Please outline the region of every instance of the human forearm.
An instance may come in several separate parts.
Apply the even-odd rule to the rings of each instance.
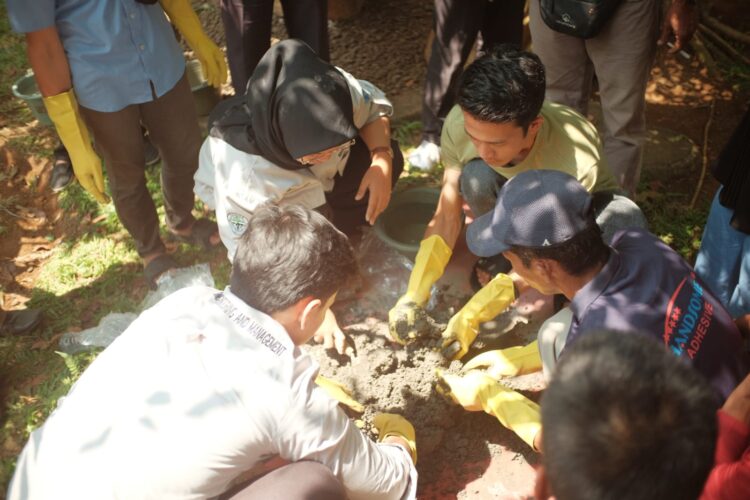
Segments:
[[[390,147],[391,131],[389,118],[386,116],[381,116],[363,126],[359,131],[360,135],[368,147],[371,151],[377,148],[386,147]]]
[[[52,26],[44,29],[26,34],[27,52],[29,62],[34,72],[36,81],[42,96],[46,97],[58,95],[70,89],[72,85],[68,61],[63,46],[56,28]]]
[[[359,132],[361,137],[364,141],[371,153],[371,161],[373,166],[377,165],[383,170],[384,174],[391,175],[392,167],[393,152],[391,151],[390,138],[391,134],[390,125],[390,119],[386,116],[382,116],[365,125]]]
[[[427,238],[433,235],[439,235],[451,249],[454,248],[460,234],[462,225],[462,204],[463,200],[459,191],[459,183],[460,171],[456,169],[449,169],[445,171],[443,185],[437,207],[434,215],[428,225],[423,238]]]

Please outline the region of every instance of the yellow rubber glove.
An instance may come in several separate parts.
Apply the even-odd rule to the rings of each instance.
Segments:
[[[208,83],[212,86],[217,88],[227,81],[227,68],[224,55],[220,48],[208,38],[202,28],[198,17],[193,10],[188,0],[160,0],[161,5],[173,24],[182,35],[188,44],[193,50],[202,67],[203,73]]]
[[[332,398],[351,409],[357,413],[363,413],[365,410],[365,406],[354,399],[349,388],[342,384],[333,380],[326,378],[319,374],[314,382]]]
[[[515,376],[535,372],[542,369],[542,362],[539,351],[537,340],[525,346],[519,346],[503,349],[488,351],[478,355],[465,364],[462,369],[466,371],[481,368],[485,368],[490,376],[494,378],[502,376]]]
[[[413,462],[416,466],[417,460],[417,451],[415,437],[415,430],[411,423],[403,417],[397,414],[379,413],[374,416],[373,421],[373,425],[378,431],[378,441],[381,442],[387,437],[394,436],[401,438],[408,442],[410,449],[410,454]]]
[[[444,374],[438,371],[438,392],[470,411],[482,410],[491,415],[495,416],[503,426],[513,431],[525,442],[535,450],[534,441],[541,428],[541,417],[539,405],[517,392],[507,388],[491,377],[481,372],[474,371],[462,376]]]
[[[478,334],[480,323],[491,320],[507,308],[515,299],[515,291],[512,278],[504,274],[498,274],[468,301],[462,309],[451,318],[443,335],[443,355],[450,359],[460,359],[466,353]]]
[[[80,184],[101,203],[107,203],[109,200],[105,192],[102,170],[102,163],[92,146],[88,130],[80,115],[76,98],[72,89],[57,95],[43,98],[48,115],[54,124],[61,141],[67,150],[70,156],[74,172]]]
[[[421,316],[425,315],[423,308],[429,299],[431,287],[441,276],[453,252],[440,235],[433,235],[421,241],[419,250],[415,258],[415,263],[409,281],[406,292],[389,312],[389,320],[390,334],[394,341],[404,344],[409,340],[416,338],[419,333],[415,327]]]

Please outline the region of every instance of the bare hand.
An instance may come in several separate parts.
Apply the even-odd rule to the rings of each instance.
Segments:
[[[392,167],[390,163],[384,160],[374,159],[371,165],[362,180],[355,198],[357,200],[361,200],[367,191],[369,194],[368,205],[366,215],[366,219],[369,224],[373,225],[378,217],[385,209],[388,205],[391,195],[391,173]]]
[[[669,53],[675,53],[686,47],[693,35],[697,27],[697,11],[693,5],[688,5],[686,0],[673,0],[672,3],[666,13],[660,36],[657,44],[661,46],[667,43],[672,35],[674,36],[674,46],[668,50]]]
[[[326,314],[324,321],[315,334],[313,339],[318,343],[323,343],[325,349],[335,348],[338,354],[343,355],[347,354],[347,336],[340,328],[333,312],[329,309]]]

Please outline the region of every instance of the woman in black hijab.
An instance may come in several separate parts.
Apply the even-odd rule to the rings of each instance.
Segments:
[[[210,133],[201,151],[199,170],[196,174],[196,192],[210,207],[215,208],[222,238],[232,258],[237,239],[244,231],[247,217],[254,208],[263,202],[297,203],[324,211],[344,233],[350,234],[360,225],[374,222],[389,202],[392,188],[403,168],[403,160],[397,143],[390,138],[389,116],[393,108],[381,91],[368,82],[357,79],[317,57],[308,46],[298,40],[285,40],[272,47],[261,60],[249,81],[245,94],[231,98],[219,104],[209,118]]]

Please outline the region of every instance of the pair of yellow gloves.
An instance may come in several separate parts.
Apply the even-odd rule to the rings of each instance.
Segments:
[[[80,115],[75,95],[72,89],[60,94],[44,98],[44,104],[62,142],[70,156],[74,172],[81,185],[101,203],[109,202],[105,192],[101,160],[93,149],[88,130]],[[180,32],[195,53],[202,66],[203,72],[209,84],[216,88],[226,81],[227,69],[223,53],[206,35],[201,28],[200,21],[187,0],[159,0],[171,21]]]
[[[536,341],[526,346],[485,352],[473,359],[462,368],[468,372],[461,376],[438,373],[438,391],[469,410],[482,410],[494,416],[506,427],[514,431],[533,448],[534,439],[541,427],[539,406],[520,394],[505,387],[495,379],[500,376],[513,376],[541,370],[541,360]],[[389,325],[391,336],[395,341],[403,344],[420,336],[420,332],[416,331],[415,318],[424,313],[422,309],[428,301],[431,287],[441,276],[453,252],[439,235],[432,235],[421,242],[406,292],[389,313]],[[513,280],[505,274],[498,274],[468,301],[461,310],[451,318],[443,335],[442,351],[444,356],[450,359],[459,359],[464,356],[477,336],[480,324],[494,318],[503,311],[516,299]],[[488,368],[489,375],[476,370],[480,368]]]

